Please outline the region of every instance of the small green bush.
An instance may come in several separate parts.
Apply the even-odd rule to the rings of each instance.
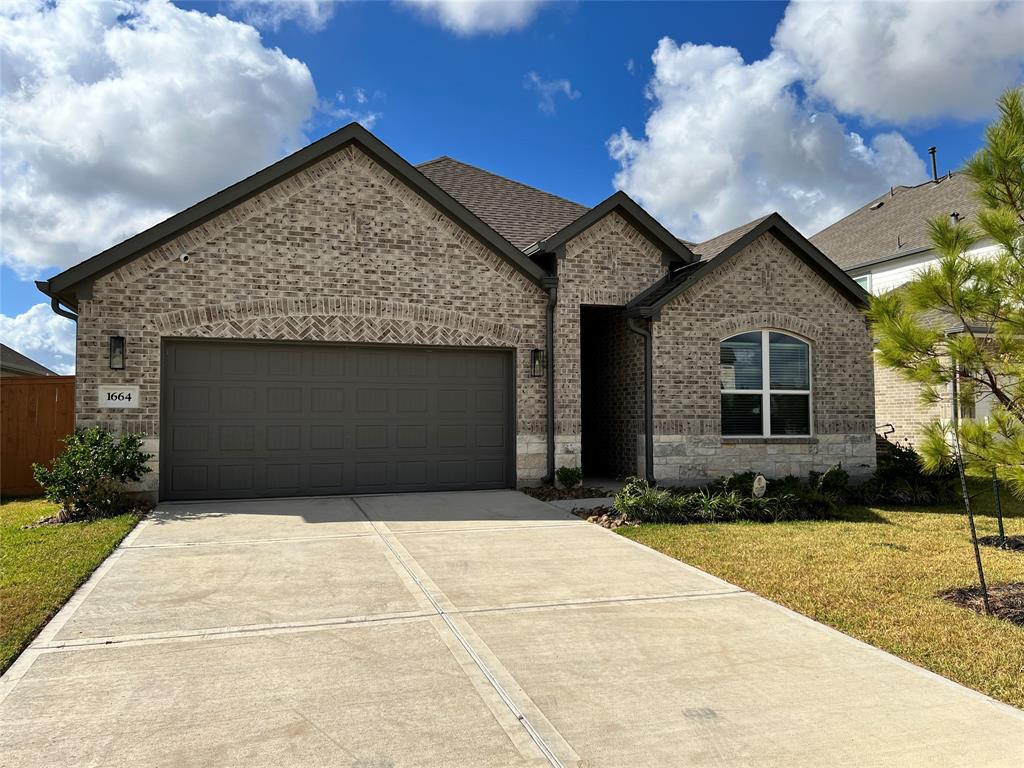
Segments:
[[[118,513],[126,507],[123,484],[138,481],[151,470],[146,464],[151,455],[141,451],[142,435],[131,434],[118,438],[98,426],[87,429],[78,430],[64,439],[65,450],[52,461],[50,468],[37,464],[33,465],[35,479],[43,487],[46,498],[61,507],[57,519],[63,522],[75,519],[99,517]]]
[[[582,483],[583,477],[583,472],[581,468],[577,467],[572,467],[564,466],[557,469],[556,474],[556,478],[565,488],[573,488]]]
[[[651,486],[641,478],[629,477],[623,487],[614,498],[613,504],[616,510],[625,517],[642,522],[658,523],[673,522],[679,513],[675,507],[676,503],[668,491]]]

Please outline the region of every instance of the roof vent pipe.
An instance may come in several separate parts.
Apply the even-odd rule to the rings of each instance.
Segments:
[[[933,180],[934,182],[938,182],[937,164],[937,156],[936,158],[937,149],[934,145],[928,149],[928,152],[931,157]]]

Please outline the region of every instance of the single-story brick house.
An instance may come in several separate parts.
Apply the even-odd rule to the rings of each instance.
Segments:
[[[182,499],[511,487],[549,479],[557,466],[581,465],[594,476],[646,475],[663,483],[694,483],[747,468],[782,476],[843,463],[854,476],[870,473],[874,463],[871,341],[861,312],[866,293],[776,213],[700,244],[683,243],[620,191],[591,209],[445,157],[415,167],[355,123],[39,285],[57,312],[77,319],[77,423],[145,433],[158,465],[146,489],[164,499]]]

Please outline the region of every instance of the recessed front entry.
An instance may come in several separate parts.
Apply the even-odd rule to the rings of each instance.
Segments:
[[[166,340],[163,347],[160,470],[162,499],[205,499],[437,490],[506,488],[514,485],[512,375],[512,352],[498,350]]]

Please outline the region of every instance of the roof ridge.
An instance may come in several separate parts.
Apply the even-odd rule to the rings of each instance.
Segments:
[[[430,165],[446,160],[457,162],[454,159],[447,155],[442,155],[433,159],[416,164],[415,167],[419,169],[425,166]]]
[[[433,160],[422,163],[416,166],[418,168],[445,160],[487,175],[492,177],[547,196],[555,199],[575,205],[588,211],[589,207],[577,202],[553,193],[525,183],[493,172],[475,165],[470,164],[447,155],[443,155]]]

